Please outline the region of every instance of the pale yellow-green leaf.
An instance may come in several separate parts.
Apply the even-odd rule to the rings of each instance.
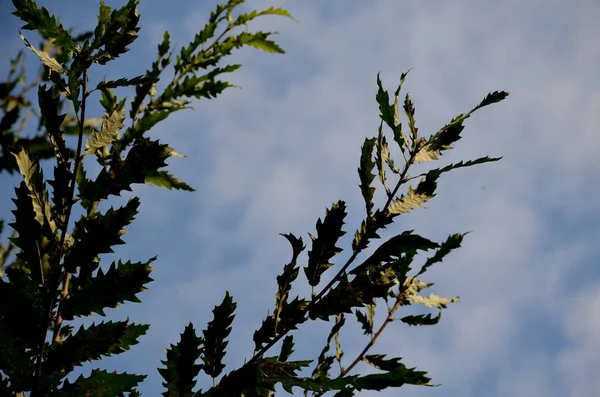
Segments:
[[[43,51],[37,50],[27,39],[21,32],[20,34],[21,39],[25,41],[26,46],[32,50],[40,59],[42,63],[51,69],[51,70],[61,74],[67,74],[67,72],[59,62],[47,53]]]
[[[409,295],[407,298],[412,302],[416,304],[422,304],[428,307],[432,308],[434,307],[440,309],[440,310],[446,308],[448,304],[460,302],[458,297],[450,298],[444,298],[432,293],[427,297],[416,294],[417,295]]]
[[[25,149],[21,149],[20,153],[14,154],[19,170],[28,189],[31,198],[36,220],[43,226],[48,226],[53,233],[56,229],[56,225],[51,216],[51,210],[43,180],[41,171],[37,162],[33,161]]]
[[[415,162],[418,163],[422,163],[430,161],[436,160],[438,159],[440,155],[440,151],[436,150],[429,150],[429,145],[425,145],[415,156]]]
[[[388,212],[391,214],[401,214],[406,213],[416,208],[424,208],[422,204],[429,200],[432,196],[427,195],[423,194],[417,194],[413,188],[409,186],[407,194],[396,200],[392,201],[388,207]]]
[[[86,153],[91,154],[95,153],[98,149],[106,147],[118,139],[119,139],[119,131],[123,126],[123,122],[125,118],[125,110],[123,109],[113,111],[111,115],[102,119],[101,131],[95,131],[88,139],[84,147]]]

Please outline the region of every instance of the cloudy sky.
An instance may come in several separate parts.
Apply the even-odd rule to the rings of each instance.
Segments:
[[[216,100],[194,102],[194,111],[178,112],[152,132],[188,158],[171,160],[172,172],[198,189],[196,193],[174,192],[147,185],[135,188],[142,201],[141,212],[115,257],[141,261],[158,254],[151,289],[142,295],[143,303],[126,305],[109,316],[153,324],[148,335],[130,352],[106,361],[110,368],[150,374],[142,389],[147,395],[157,395],[160,379],[156,369],[169,343],[175,343],[189,320],[200,330],[211,318],[211,308],[221,301],[227,288],[239,304],[227,360],[229,370],[253,354],[251,335],[274,304],[275,277],[292,254],[288,242],[277,234],[292,232],[307,242],[316,220],[333,201],[345,199],[350,210],[343,247],[350,248],[350,237],[359,225],[363,209],[356,172],[362,140],[377,133],[376,74],[380,72],[386,88],[394,91],[401,73],[413,67],[404,85],[415,101],[418,126],[426,137],[459,113],[470,109],[492,90],[511,91],[508,100],[481,110],[467,121],[463,139],[438,165],[488,155],[505,157],[499,162],[453,172],[442,177],[437,197],[423,209],[399,218],[385,237],[410,229],[438,241],[452,233],[473,230],[460,249],[427,273],[425,280],[435,282],[434,293],[460,296],[462,302],[449,308],[439,326],[415,329],[393,322],[373,351],[403,357],[403,363],[428,371],[440,388],[405,387],[385,395],[423,396],[584,397],[600,394],[600,268],[598,263],[600,232],[598,147],[600,143],[600,25],[600,3],[592,0],[419,1],[362,1],[346,0],[311,2],[248,0],[247,8],[286,7],[300,22],[268,16],[253,27],[280,31],[278,38],[287,55],[270,55],[248,48],[230,58],[245,65],[229,80],[244,89],[231,89]],[[166,28],[179,48],[200,30],[215,2],[145,0],[140,7],[142,31],[131,51],[96,76],[120,77],[142,74],[155,57],[156,46]],[[80,31],[92,29],[97,8],[96,2],[39,1]],[[315,323],[299,329],[295,359],[315,358],[326,339],[327,325]],[[1,0],[0,30],[3,53],[15,54],[23,45],[18,36],[19,23],[8,0]],[[353,327],[340,337],[349,363],[366,342]],[[10,220],[10,196],[1,194],[0,216]],[[17,179],[1,175],[2,192],[10,192]]]

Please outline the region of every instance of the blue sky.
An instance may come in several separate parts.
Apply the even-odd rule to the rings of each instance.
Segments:
[[[401,73],[412,67],[405,86],[415,101],[418,126],[426,136],[478,102],[491,90],[510,90],[511,96],[504,102],[480,111],[467,121],[463,137],[454,150],[442,157],[441,164],[488,155],[505,157],[501,162],[455,171],[441,180],[437,197],[423,209],[400,218],[385,236],[411,229],[438,241],[452,233],[472,230],[461,249],[427,273],[425,280],[435,282],[434,293],[460,296],[462,302],[449,308],[439,326],[413,329],[394,323],[376,345],[375,352],[403,357],[405,364],[429,371],[441,388],[405,387],[383,395],[427,396],[586,397],[600,393],[600,271],[598,265],[600,170],[598,164],[600,89],[599,3],[589,0],[428,1],[350,1],[308,2],[249,0],[246,8],[286,7],[299,21],[264,17],[254,28],[281,31],[278,40],[287,53],[283,57],[246,49],[230,58],[245,65],[229,79],[244,89],[231,89],[216,100],[193,103],[195,110],[177,113],[151,133],[189,157],[170,161],[173,173],[198,189],[196,193],[174,192],[144,185],[133,191],[142,198],[140,214],[114,257],[141,261],[158,254],[150,290],[141,295],[143,302],[112,311],[109,316],[153,324],[148,335],[131,352],[106,360],[111,368],[150,374],[141,391],[158,396],[159,377],[156,369],[169,343],[175,343],[189,320],[202,330],[227,288],[239,303],[227,359],[228,369],[240,366],[253,350],[251,335],[274,304],[275,277],[290,257],[289,245],[278,233],[291,232],[307,241],[317,219],[332,202],[345,198],[350,212],[342,247],[347,247],[363,212],[356,171],[363,139],[378,132],[375,76],[379,71],[387,88],[393,91]],[[96,76],[141,75],[155,57],[156,46],[166,28],[177,46],[185,45],[202,26],[215,2],[146,0],[140,5],[142,31],[131,51]],[[61,17],[66,26],[79,25],[80,31],[94,26],[97,3],[58,0],[39,2]],[[315,358],[326,337],[325,324],[314,324],[297,331],[296,359]],[[10,1],[1,1],[0,44],[12,54],[23,47]],[[348,360],[367,343],[352,328],[341,340]],[[10,219],[10,196],[0,196],[0,217]],[[2,192],[11,191],[16,179],[1,175]]]

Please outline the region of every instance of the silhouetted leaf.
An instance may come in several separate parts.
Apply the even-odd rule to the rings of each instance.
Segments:
[[[99,359],[103,356],[108,356],[125,352],[133,345],[138,344],[138,338],[147,332],[149,325],[131,324],[127,321],[114,322],[110,321],[91,325],[86,328],[81,326],[77,332],[60,344],[52,344],[48,351],[48,355],[44,363],[43,371],[48,374],[62,373],[65,375],[73,370],[75,366],[81,365],[85,362]]]
[[[426,272],[428,268],[434,264],[442,261],[445,256],[455,249],[460,247],[463,239],[468,233],[462,234],[453,234],[448,237],[444,242],[442,242],[439,248],[433,256],[427,259],[425,263],[420,270],[415,276],[416,277]]]
[[[284,362],[284,361],[288,361],[290,357],[293,353],[294,352],[293,347],[294,347],[293,336],[291,335],[287,335],[283,340],[281,348],[281,351],[279,355],[278,360]]]
[[[415,326],[434,325],[440,322],[441,316],[441,311],[433,318],[431,314],[421,315],[411,315],[403,317],[399,320],[411,326]]]
[[[312,241],[312,247],[308,254],[308,266],[304,267],[304,271],[310,285],[314,287],[319,284],[321,276],[327,269],[333,265],[329,260],[343,250],[335,246],[339,238],[346,233],[342,230],[346,214],[346,206],[343,200],[337,202],[332,204],[331,209],[327,209],[323,223],[319,217],[316,226],[317,237],[309,234]]]
[[[72,277],[70,285],[69,295],[63,302],[61,306],[63,319],[71,320],[75,317],[89,315],[94,312],[105,316],[104,308],[114,308],[125,301],[140,302],[136,295],[146,289],[145,285],[153,280],[148,276],[153,268],[149,265],[157,258],[155,257],[146,262],[124,262],[112,263],[106,273],[100,268],[94,277],[90,278],[86,275]]]
[[[362,148],[360,163],[358,170],[360,181],[360,189],[365,202],[367,215],[370,218],[373,207],[373,198],[376,189],[370,186],[375,177],[373,173],[373,168],[375,167],[375,163],[373,160],[373,152],[376,142],[376,138],[372,138],[368,139],[365,139]]]
[[[126,232],[123,228],[134,220],[140,203],[139,198],[135,197],[128,201],[126,205],[115,210],[111,207],[105,214],[97,213],[92,214],[87,217],[83,216],[75,224],[72,236],[74,240],[73,245],[66,255],[64,262],[65,269],[70,272],[75,272],[78,266],[84,276],[88,276],[99,266],[99,260],[98,255],[105,253],[113,253],[112,246],[115,245],[125,244],[121,237]]]
[[[226,340],[231,331],[231,325],[235,316],[234,313],[237,305],[227,291],[225,297],[222,303],[214,308],[213,313],[213,320],[208,323],[207,329],[203,331],[204,339],[204,350],[202,356],[204,363],[203,369],[205,373],[214,378],[221,373],[225,366],[222,362],[228,342]]]
[[[91,392],[92,390],[95,396],[107,397],[118,396],[125,392],[132,392],[135,387],[146,378],[146,375],[137,375],[125,373],[120,373],[114,372],[110,373],[104,370],[93,369],[87,379],[82,373],[72,384],[66,379],[58,396],[63,397],[79,397]],[[131,397],[135,394],[130,394]]]
[[[167,368],[159,368],[158,371],[166,382],[161,383],[168,390],[161,394],[166,397],[189,397],[193,395],[193,389],[196,384],[196,378],[200,371],[202,366],[196,363],[202,352],[202,339],[196,335],[193,325],[190,322],[181,335],[180,342],[176,345],[171,345],[170,349],[167,349],[167,360],[161,360],[161,363]]]
[[[100,64],[104,64],[111,60],[116,58],[129,50],[127,46],[137,39],[137,33],[140,29],[137,25],[139,21],[139,16],[137,8],[139,0],[129,0],[126,5],[118,9],[113,10],[102,2],[100,6],[100,11],[98,15],[98,23],[94,33],[94,39],[91,45],[92,49],[97,50],[93,57],[94,61]]]

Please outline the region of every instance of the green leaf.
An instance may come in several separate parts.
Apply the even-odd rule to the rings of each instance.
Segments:
[[[353,385],[358,389],[375,390],[379,391],[391,387],[399,387],[406,384],[426,386],[434,386],[431,382],[431,378],[427,377],[425,371],[417,371],[413,368],[408,368],[400,362],[398,358],[390,359],[385,359],[385,355],[366,355],[363,360],[372,366],[387,372],[382,374],[374,374],[363,376],[357,379]]]
[[[282,341],[281,351],[279,355],[278,360],[283,362],[288,361],[291,355],[293,354],[294,350],[293,351],[294,344],[293,339],[293,335],[287,335],[286,337],[285,335],[283,342]]]
[[[147,375],[139,375],[124,373],[120,373],[114,372],[110,373],[104,370],[93,369],[87,378],[82,374],[72,383],[66,380],[58,395],[61,397],[78,397],[88,395],[92,390],[94,396],[105,397],[109,397],[118,396],[125,392],[134,392],[133,388],[143,381]],[[129,395],[133,397],[133,393]]]
[[[140,203],[139,198],[135,197],[127,201],[126,205],[115,210],[111,207],[105,214],[97,213],[92,214],[86,217],[82,216],[76,223],[72,235],[74,242],[71,248],[66,255],[64,261],[65,269],[71,273],[75,273],[78,266],[84,276],[88,276],[99,267],[99,255],[105,253],[113,253],[112,246],[116,245],[125,244],[121,237],[125,232],[124,227],[131,223],[137,214]]]
[[[374,253],[361,264],[351,271],[350,274],[357,275],[375,271],[379,268],[382,262],[391,262],[396,258],[400,258],[404,255],[411,255],[415,254],[420,250],[426,250],[438,248],[438,244],[421,236],[414,234],[410,231],[406,231],[401,234],[394,236],[377,248]]]
[[[129,50],[127,46],[134,42],[137,38],[137,33],[141,29],[137,26],[139,22],[138,6],[139,0],[129,0],[126,5],[119,9],[111,10],[112,9],[102,3],[98,17],[98,24],[95,30],[95,35],[94,40],[91,45],[92,49],[97,50],[94,56],[94,62],[101,64],[105,64],[109,61],[118,57]]]
[[[371,216],[373,207],[373,198],[376,189],[370,186],[375,177],[372,171],[375,166],[375,162],[373,160],[373,152],[376,142],[376,138],[366,138],[362,147],[360,163],[358,170],[360,181],[360,189],[365,202],[367,215],[369,217]]]
[[[299,273],[299,268],[296,263],[299,255],[305,248],[301,238],[297,238],[292,234],[280,234],[283,236],[289,241],[292,246],[293,252],[292,258],[290,262],[284,266],[283,273],[277,277],[278,290],[276,294],[276,299],[274,315],[275,317],[275,329],[277,329],[281,314],[287,302],[292,283],[297,277]]]
[[[104,308],[115,308],[120,304],[127,301],[134,302],[140,302],[136,295],[146,289],[145,285],[152,281],[149,276],[152,269],[150,265],[157,257],[153,257],[146,262],[134,262],[128,261],[124,263],[119,260],[118,264],[113,262],[106,273],[100,268],[95,276],[91,278],[85,276],[72,276],[68,297],[61,303],[61,315],[66,320],[71,320],[75,317],[87,316],[94,312],[105,316]]]
[[[37,50],[25,37],[24,35],[20,33],[21,39],[25,41],[25,45],[35,53],[39,58],[43,65],[44,65],[54,72],[61,74],[67,74],[67,72],[61,64],[55,59],[45,52]]]
[[[167,360],[161,360],[161,363],[167,368],[159,368],[158,371],[165,381],[161,384],[168,390],[161,394],[166,397],[189,397],[193,395],[193,389],[197,383],[195,379],[198,375],[202,366],[195,363],[202,354],[202,347],[203,340],[196,335],[193,325],[190,322],[182,334],[178,345],[171,345],[167,352]]]
[[[120,78],[120,79],[100,82],[96,87],[97,90],[101,90],[105,88],[111,88],[124,87],[143,84],[153,84],[159,81],[158,76],[155,76],[146,74],[144,75],[139,75],[135,77],[130,79],[126,78]]]
[[[343,250],[335,246],[339,238],[345,234],[342,229],[346,215],[346,206],[344,201],[340,200],[332,204],[331,209],[327,209],[323,223],[319,217],[316,226],[317,237],[309,234],[312,241],[312,247],[308,254],[308,266],[304,267],[304,271],[310,285],[314,287],[318,285],[323,272],[333,265],[330,261],[332,257],[336,255]]]
[[[425,263],[420,270],[414,277],[417,277],[422,274],[426,272],[429,267],[438,262],[442,262],[443,258],[447,255],[452,251],[460,247],[463,239],[468,233],[464,233],[462,234],[453,234],[448,237],[444,242],[442,242],[439,248],[433,256],[427,259]]]
[[[205,373],[214,378],[221,373],[225,366],[222,362],[228,342],[226,340],[231,331],[231,325],[235,316],[234,313],[237,305],[227,291],[225,297],[222,303],[214,308],[213,313],[213,320],[208,323],[207,329],[203,331],[204,341],[204,350],[202,356],[204,363],[203,369]]]
[[[192,192],[196,190],[189,185],[176,178],[172,175],[166,171],[157,171],[155,175],[150,175],[146,177],[146,183],[151,184],[162,187],[165,187],[170,190],[172,189],[190,191]]]
[[[420,326],[433,325],[438,324],[441,319],[441,310],[437,316],[432,317],[432,314],[420,315],[411,315],[403,317],[399,320],[411,326]]]
[[[240,26],[244,25],[248,22],[260,16],[269,15],[278,15],[290,18],[296,20],[286,9],[280,8],[271,7],[267,9],[262,11],[254,10],[248,13],[241,14],[237,17],[235,21],[232,22],[232,26]]]
[[[85,144],[84,149],[88,154],[93,154],[98,150],[111,144],[115,141],[119,139],[119,130],[124,127],[123,122],[125,118],[125,112],[124,108],[119,110],[115,110],[112,114],[103,118],[101,129],[100,131],[95,131]]]
[[[54,343],[49,346],[48,355],[44,362],[43,371],[47,374],[67,374],[73,370],[75,366],[81,365],[85,362],[99,359],[103,356],[109,356],[122,353],[129,350],[131,346],[138,343],[138,338],[146,333],[149,328],[149,325],[131,324],[127,321],[109,322],[97,324],[93,324],[86,328],[81,326],[77,332],[61,343]]]
[[[361,310],[357,309],[354,313],[356,317],[358,322],[360,323],[365,335],[373,335],[373,322],[372,318],[368,318]]]
[[[429,170],[426,175],[437,178],[443,173],[459,168],[468,167],[479,164],[498,161],[502,159],[502,157],[495,158],[491,158],[487,156],[465,162],[461,161],[454,164],[450,164],[442,168]]]
[[[119,195],[124,190],[131,191],[131,184],[136,183],[145,183],[148,176],[156,175],[156,171],[160,168],[166,166],[165,160],[176,152],[167,145],[160,144],[158,140],[152,141],[146,138],[142,138],[135,141],[134,145],[129,151],[125,160],[116,159],[112,159],[111,165],[110,169],[104,168],[101,170],[96,180],[87,182],[84,187],[80,186],[80,197],[85,200],[92,202],[105,199],[110,195]]]
[[[16,198],[12,200],[16,204],[16,209],[12,211],[16,221],[9,224],[19,235],[9,240],[16,246],[22,250],[17,254],[17,258],[23,261],[23,265],[24,269],[32,278],[37,284],[45,284],[46,276],[50,268],[50,259],[48,253],[48,241],[44,236],[42,230],[42,226],[36,219],[34,208],[29,189],[27,189],[25,182],[22,181],[19,187],[15,188]]]
[[[53,14],[51,16],[46,8],[38,8],[35,2],[30,0],[12,0],[16,10],[12,14],[27,23],[20,29],[29,30],[36,30],[46,39],[52,39],[54,45],[61,49],[64,53],[71,54],[77,44],[66,29],[56,19]]]

